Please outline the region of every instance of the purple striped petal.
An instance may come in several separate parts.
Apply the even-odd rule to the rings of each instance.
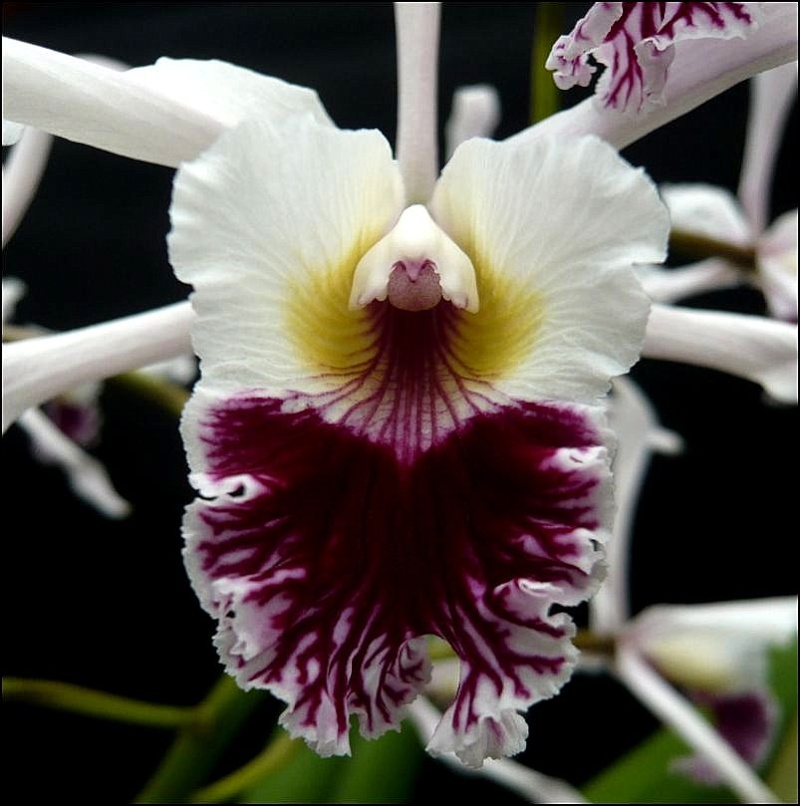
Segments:
[[[680,2],[666,3],[642,2],[606,2],[594,4],[586,16],[579,21],[571,33],[558,39],[547,60],[546,67],[554,72],[554,80],[559,88],[568,89],[576,85],[587,86],[596,70],[595,62],[606,67],[596,90],[603,106],[623,111],[642,112],[648,104],[660,104],[670,65],[675,55],[674,44],[682,40],[708,38],[726,39],[745,36],[756,24],[755,3]]]
[[[401,706],[413,699],[430,675],[423,636],[436,635],[447,641],[461,658],[462,672],[458,694],[431,744],[434,751],[454,750],[469,764],[521,750],[527,730],[519,711],[557,691],[570,673],[576,654],[569,640],[575,629],[566,614],[550,614],[553,604],[572,605],[592,594],[600,574],[598,542],[605,535],[599,517],[607,473],[606,456],[591,408],[523,403],[473,417],[429,448],[410,458],[349,428],[327,422],[313,409],[288,414],[281,400],[244,395],[211,407],[199,430],[207,449],[208,472],[192,478],[202,495],[188,512],[186,556],[193,582],[207,611],[220,620],[216,643],[229,670],[244,687],[265,687],[289,704],[281,722],[324,755],[347,753],[350,714],[358,715],[362,734],[373,737],[399,724]]]

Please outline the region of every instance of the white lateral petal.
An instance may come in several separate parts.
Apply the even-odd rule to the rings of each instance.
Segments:
[[[675,59],[670,67],[669,78],[664,91],[664,105],[655,107],[646,115],[622,115],[613,110],[603,109],[592,97],[569,109],[552,116],[510,138],[524,142],[544,136],[560,136],[594,134],[621,149],[660,127],[686,113],[745,79],[764,71],[797,60],[797,3],[763,3],[763,19],[758,30],[750,33],[745,41],[691,40],[677,43]]]
[[[659,187],[662,199],[668,208],[673,229],[692,234],[696,234],[740,246],[752,245],[755,235],[743,214],[735,197],[725,188],[702,184],[664,184]]]
[[[636,696],[660,719],[675,730],[699,755],[716,769],[720,776],[745,803],[781,803],[749,766],[684,697],[665,681],[644,661],[633,647],[623,643],[618,652],[617,661],[617,673],[632,693]]]
[[[669,225],[667,214],[649,178],[623,161],[614,150],[594,137],[566,141],[545,139],[525,146],[474,139],[461,145],[443,171],[430,206],[434,218],[470,258],[477,271],[481,315],[487,312],[493,288],[508,288],[509,302],[528,298],[530,307],[517,313],[538,324],[530,346],[518,351],[515,370],[493,381],[495,387],[517,398],[589,401],[607,392],[608,378],[625,372],[637,358],[648,302],[631,268],[634,264],[663,261]]]
[[[12,148],[9,156],[3,165],[2,232],[2,245],[5,246],[24,216],[36,192],[48,159],[52,138],[48,133],[32,128],[26,127],[20,139]]]
[[[167,307],[59,334],[39,337],[4,345],[3,368],[3,432],[26,410],[84,383],[105,378],[179,355],[190,351],[189,325],[193,316],[189,303],[178,303]]]
[[[652,308],[642,355],[647,357],[682,362],[727,372],[758,383],[777,401],[785,403],[797,403],[797,361],[798,357],[797,326],[757,316],[657,305]]]
[[[3,57],[4,116],[13,121],[30,125],[59,136],[131,158],[173,167],[203,151],[222,132],[223,124],[205,114],[127,78],[127,74],[102,65],[15,40],[3,38]]]
[[[320,367],[307,358],[308,341],[318,345],[327,340],[326,327],[364,330],[363,313],[347,310],[353,272],[360,257],[393,226],[402,210],[403,186],[387,141],[376,131],[347,132],[318,125],[310,118],[288,120],[280,126],[250,120],[229,131],[197,161],[183,165],[176,178],[171,212],[172,230],[168,239],[171,261],[179,278],[195,287],[192,303],[199,317],[192,339],[202,362],[203,377],[197,391],[227,396],[250,388],[281,397],[291,388],[311,393],[327,389],[335,380],[320,373]]]
[[[760,233],[765,227],[769,218],[770,186],[776,160],[786,121],[797,92],[798,65],[795,61],[755,76],[751,83],[751,104],[738,196],[755,233]]]
[[[108,518],[117,519],[126,517],[131,511],[131,505],[117,493],[103,465],[83,450],[62,432],[38,409],[33,408],[24,412],[17,422],[32,440],[34,454],[40,457],[43,463],[59,465],[67,476],[69,483],[75,494]]]

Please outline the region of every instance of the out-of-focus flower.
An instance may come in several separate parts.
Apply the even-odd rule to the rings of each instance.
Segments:
[[[710,711],[712,721],[720,735],[750,766],[757,767],[766,757],[774,742],[778,713],[768,680],[768,653],[772,648],[787,645],[798,633],[798,604],[796,596],[781,598],[687,606],[659,606],[648,608],[629,624],[622,637],[623,653],[634,653],[645,660],[667,680],[683,689],[695,704]],[[719,783],[722,779],[715,755],[704,756],[701,747],[699,755],[676,761],[677,768],[706,783]]]
[[[98,435],[100,419],[97,403],[99,384],[92,382],[60,398],[52,398],[46,407],[47,415],[34,407],[26,410],[17,422],[31,440],[32,453],[40,462],[57,466],[63,470],[72,489],[80,498],[108,518],[124,518],[130,513],[130,504],[117,493],[104,466],[100,462],[85,451],[84,447],[94,442]],[[4,330],[7,322],[13,315],[17,303],[25,294],[25,285],[16,278],[10,277],[2,280],[2,322]]]
[[[679,235],[713,239],[724,246],[731,245],[745,253],[752,252],[756,273],[738,271],[736,265],[717,259],[684,269],[675,278],[670,271],[657,271],[645,282],[651,295],[663,301],[675,299],[698,288],[686,282],[693,277],[699,284],[700,290],[727,285],[743,280],[750,280],[763,290],[771,315],[793,323],[797,321],[798,214],[796,209],[783,214],[768,228],[771,181],[785,120],[797,90],[797,64],[793,63],[759,75],[752,80],[752,100],[738,198],[725,189],[706,185],[669,185],[662,187],[662,196],[670,211],[673,227]]]

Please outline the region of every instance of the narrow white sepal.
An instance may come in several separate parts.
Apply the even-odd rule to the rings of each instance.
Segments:
[[[369,249],[356,266],[349,304],[352,309],[361,308],[375,300],[382,301],[387,299],[389,279],[393,269],[398,263],[417,263],[427,261],[432,263],[440,285],[442,296],[456,307],[465,309],[473,313],[479,310],[477,285],[474,268],[469,258],[433,220],[424,205],[413,205],[404,211],[391,231]]]
[[[612,537],[606,548],[607,576],[597,593],[589,602],[591,629],[600,634],[614,634],[623,627],[630,617],[629,594],[629,568],[630,546],[634,516],[640,490],[646,474],[651,452],[658,451],[676,453],[682,449],[682,440],[676,433],[659,428],[654,410],[642,391],[631,381],[623,377],[614,379],[609,406],[609,424],[617,439],[616,450],[612,466],[616,509]]]
[[[751,103],[738,192],[738,197],[756,235],[763,231],[769,219],[770,187],[786,121],[797,93],[798,63],[795,61],[757,75],[751,80]]]
[[[4,116],[10,120],[44,130],[58,136],[128,157],[172,167],[199,154],[224,130],[222,124],[210,117],[154,90],[139,85],[114,68],[8,38],[3,38],[3,60]]]
[[[20,138],[13,147],[3,166],[2,175],[3,190],[2,199],[2,246],[4,247],[19,225],[34,197],[48,160],[52,138],[48,133],[26,126]]]
[[[700,714],[696,709],[652,668],[647,663],[632,646],[622,643],[618,650],[616,667],[618,676],[627,687],[655,715],[672,728],[703,758],[713,765],[722,778],[745,803],[777,803],[781,802],[738,754]]]
[[[695,295],[718,290],[735,287],[743,282],[742,274],[727,261],[716,258],[710,258],[691,265],[666,269],[656,266],[641,267],[637,273],[646,293],[654,303],[674,303]]]
[[[499,95],[493,86],[485,84],[459,87],[454,94],[451,115],[445,127],[446,155],[448,160],[460,144],[473,137],[491,137],[500,120],[501,110]]]
[[[642,355],[646,357],[681,362],[722,371],[759,383],[773,399],[782,403],[798,403],[797,381],[798,357],[797,325],[758,316],[657,305],[652,305]]]
[[[426,202],[431,194],[439,171],[437,140],[437,87],[440,17],[440,2],[397,2],[395,6],[398,76],[398,119],[395,149],[406,190],[406,203]]]
[[[189,328],[194,315],[187,301],[139,314],[59,334],[43,336],[4,345],[2,429],[3,433],[24,411],[86,382],[95,381],[174,357],[191,351]]]
[[[17,422],[32,440],[34,455],[38,455],[44,463],[58,465],[66,474],[71,488],[78,496],[102,514],[111,519],[120,519],[128,516],[131,511],[131,504],[117,493],[104,466],[96,459],[88,454],[62,432],[39,409],[31,408],[23,413]]]

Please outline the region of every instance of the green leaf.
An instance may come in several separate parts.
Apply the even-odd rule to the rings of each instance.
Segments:
[[[353,755],[339,780],[332,802],[339,803],[369,803],[376,804],[409,802],[415,780],[424,756],[424,752],[417,734],[409,724],[404,724],[401,732],[389,732],[378,740],[370,741],[358,736],[353,742]]]
[[[241,799],[241,803],[304,803],[311,804],[328,802],[328,796],[335,786],[349,760],[345,758],[322,758],[304,745],[295,754],[291,761],[279,771],[271,773],[250,789]]]
[[[269,775],[248,791],[241,803],[370,803],[375,804],[408,802],[424,754],[418,738],[410,725],[404,725],[402,733],[390,732],[377,740],[366,740],[354,733],[351,758],[322,758],[304,745],[284,768]]]

